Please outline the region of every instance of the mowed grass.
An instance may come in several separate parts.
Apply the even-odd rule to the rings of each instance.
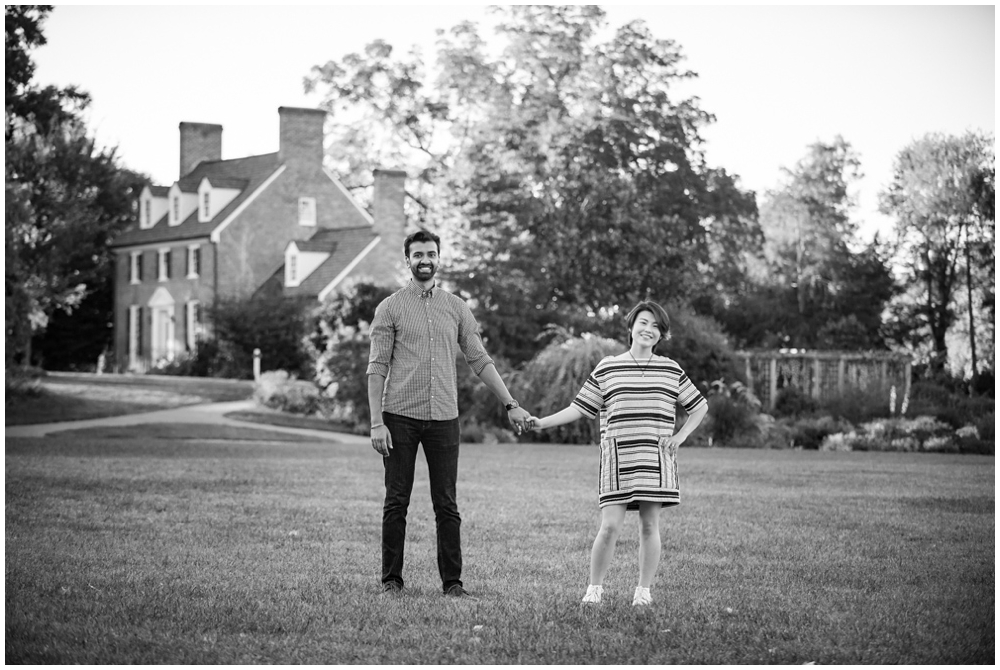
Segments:
[[[242,380],[136,375],[65,373],[50,373],[40,379],[40,391],[38,395],[5,399],[5,425],[24,425],[90,419],[131,414],[209,402],[223,402],[248,399],[253,395],[253,381]]]
[[[382,463],[369,447],[334,444],[253,430],[198,426],[151,426],[80,431],[38,439],[6,440],[6,663],[95,664],[199,663],[562,664],[766,664],[817,663],[856,664],[994,663],[994,458],[919,454],[686,449],[681,451],[682,505],[662,513],[663,557],[650,609],[632,609],[631,596],[637,580],[637,516],[630,515],[598,608],[583,608],[579,602],[587,582],[590,547],[600,519],[596,502],[597,448],[550,445],[462,445],[458,502],[463,513],[464,582],[479,602],[447,600],[440,595],[426,467],[420,456],[409,518],[404,597],[387,599],[379,594]]]

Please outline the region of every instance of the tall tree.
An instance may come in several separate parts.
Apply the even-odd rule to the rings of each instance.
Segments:
[[[865,246],[858,240],[857,225],[852,216],[855,205],[851,190],[861,176],[860,159],[847,141],[838,135],[832,142],[817,142],[809,146],[806,156],[792,169],[784,169],[785,182],[768,193],[761,207],[760,222],[765,238],[763,272],[758,273],[758,296],[744,305],[757,313],[752,317],[772,326],[764,329],[779,334],[779,342],[759,342],[786,346],[849,349],[870,349],[884,346],[880,332],[882,310],[894,291],[886,252],[879,240]]]
[[[735,177],[705,164],[700,130],[714,119],[692,98],[678,98],[674,89],[695,74],[681,67],[683,56],[674,41],[655,39],[641,21],[622,26],[608,42],[596,42],[605,14],[596,6],[512,6],[498,9],[500,54],[492,56],[473,24],[463,23],[440,35],[438,55],[439,79],[425,85],[418,60],[406,66],[387,60],[389,54],[382,46],[316,70],[311,85],[324,88],[329,106],[338,109],[359,103],[395,129],[396,145],[427,156],[421,175],[432,188],[426,220],[458,242],[449,279],[476,304],[486,337],[495,339],[491,349],[519,363],[541,347],[533,338],[548,322],[564,323],[614,313],[615,306],[648,296],[694,299],[740,280],[730,268],[738,268],[748,247],[759,242],[754,198],[740,190]],[[366,94],[381,79],[407,99],[373,106]],[[726,268],[718,273],[705,273],[707,267]]]
[[[905,147],[895,158],[893,180],[881,196],[881,209],[896,218],[895,239],[897,256],[905,272],[907,282],[920,289],[919,302],[901,306],[900,315],[905,322],[916,324],[911,330],[927,333],[932,349],[930,362],[932,370],[943,371],[948,359],[947,333],[956,322],[956,293],[964,279],[967,291],[970,345],[975,352],[975,313],[973,295],[976,282],[991,296],[987,301],[992,305],[992,287],[995,280],[994,139],[981,133],[969,132],[961,136],[929,134]],[[979,305],[989,312],[991,305]],[[978,373],[978,360],[972,374]]]
[[[41,25],[51,8],[43,6],[9,6],[5,8],[6,82],[5,128],[5,269],[7,365],[16,360],[32,363],[32,337],[43,332],[54,315],[75,313],[81,306],[88,307],[82,313],[98,324],[97,340],[87,352],[91,362],[110,340],[111,302],[109,241],[132,219],[133,192],[143,184],[143,178],[120,168],[113,150],[99,149],[88,135],[81,114],[90,98],[74,88],[35,87],[31,80],[34,68],[29,51],[45,42]],[[84,330],[65,329],[75,345],[82,343]],[[55,351],[66,351],[67,341],[50,343]]]

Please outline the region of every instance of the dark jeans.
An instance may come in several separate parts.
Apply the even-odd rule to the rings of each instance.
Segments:
[[[407,512],[414,479],[414,470],[418,445],[422,445],[428,465],[431,497],[436,520],[438,568],[445,591],[453,585],[462,585],[461,578],[462,563],[460,526],[461,522],[456,496],[460,433],[458,419],[446,421],[425,421],[383,412],[383,420],[391,435],[392,445],[389,456],[384,458],[386,495],[383,510],[382,541],[382,583],[396,582],[402,586]]]

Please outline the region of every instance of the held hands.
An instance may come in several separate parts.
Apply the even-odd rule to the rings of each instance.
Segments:
[[[528,423],[532,416],[524,408],[518,407],[508,410],[508,418],[515,429],[515,433],[518,435],[530,429]]]

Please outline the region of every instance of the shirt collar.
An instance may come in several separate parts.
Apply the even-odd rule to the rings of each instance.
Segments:
[[[430,289],[425,290],[413,279],[411,279],[408,285],[409,290],[422,298],[429,298],[433,297],[433,293],[436,288],[436,281]]]

